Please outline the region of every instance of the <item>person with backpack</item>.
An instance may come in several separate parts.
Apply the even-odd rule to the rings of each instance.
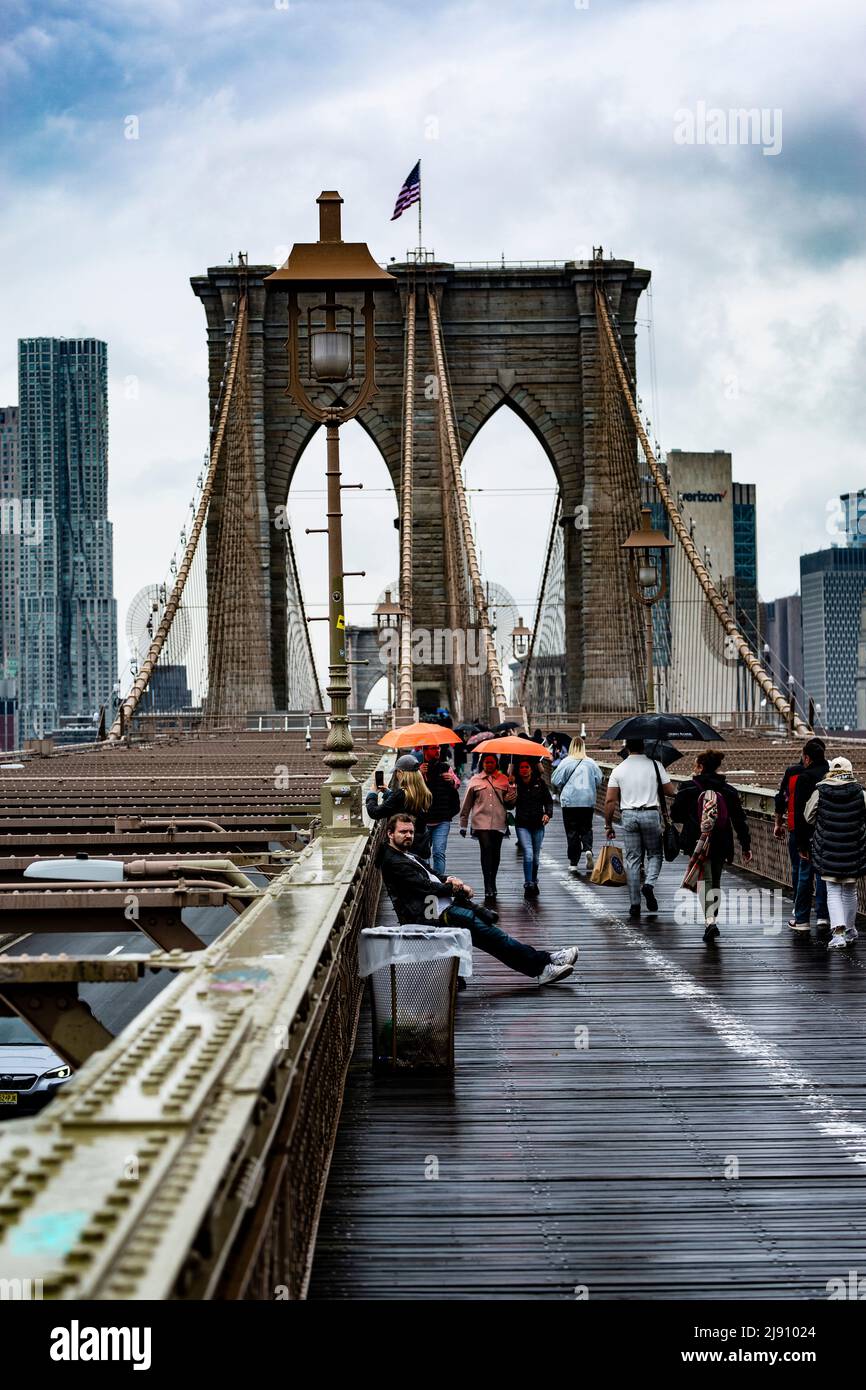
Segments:
[[[552,787],[559,791],[559,798],[567,844],[567,852],[571,873],[576,876],[580,873],[579,861],[582,852],[585,856],[585,866],[587,874],[593,869],[593,819],[596,805],[597,791],[603,776],[601,769],[593,759],[587,756],[584,738],[577,736],[572,739],[567,755],[555,766],[551,780]]]
[[[718,771],[724,754],[707,749],[696,756],[692,780],[682,785],[674,798],[670,812],[671,821],[683,824],[680,839],[681,848],[690,855],[690,862],[682,884],[699,892],[705,921],[704,942],[710,944],[720,935],[717,920],[721,898],[721,877],[724,864],[732,862],[734,857],[734,832],[741,845],[744,865],[752,860],[750,829],[739,794]]]
[[[857,879],[866,875],[866,792],[854,776],[851,762],[846,757],[837,757],[829,763],[827,773],[812,793],[804,809],[805,819],[814,829],[810,852],[815,868],[825,883],[832,931],[827,949],[840,949],[851,945],[859,938],[856,926],[857,898]]]
[[[471,815],[472,833],[479,843],[486,907],[495,906],[497,898],[497,875],[500,861],[502,842],[508,829],[507,812],[517,799],[517,789],[499,769],[497,755],[481,752],[479,771],[469,780],[460,811],[461,835],[465,837]]]
[[[460,778],[442,757],[440,748],[435,745],[424,746],[422,763],[419,769],[431,793],[432,801],[426,813],[426,824],[429,835],[433,870],[443,878],[446,873],[446,849],[452,821],[460,808],[460,798],[459,794]]]
[[[815,904],[818,928],[829,926],[826,889],[820,876],[815,874],[809,853],[810,828],[803,816],[804,808],[816,786],[827,773],[826,746],[821,738],[813,737],[803,745],[800,761],[785,768],[775,800],[775,821],[773,833],[776,839],[787,838],[792,874],[794,905],[788,924],[793,931],[808,931],[814,887]]]

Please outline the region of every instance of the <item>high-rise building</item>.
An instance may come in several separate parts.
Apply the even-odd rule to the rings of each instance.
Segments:
[[[786,692],[793,678],[795,697],[800,703],[804,686],[801,599],[799,594],[795,594],[760,604],[761,616],[760,627],[765,641],[770,650],[764,653],[765,662],[779,688]]]
[[[19,467],[19,415],[17,406],[0,407],[0,707],[0,751],[16,747],[17,676],[19,653],[19,621],[21,502]]]
[[[845,537],[847,545],[858,548],[866,548],[866,488],[857,491],[841,495],[840,500],[842,506]]]
[[[805,689],[820,707],[820,722],[829,729],[841,730],[858,726],[857,698],[858,654],[864,594],[866,590],[866,547],[834,547],[802,556],[800,560],[804,671]]]
[[[756,505],[756,485],[732,482],[735,598],[736,619],[743,634],[757,652],[759,648]]]
[[[63,717],[89,719],[102,705],[110,706],[117,665],[117,623],[112,570],[112,527],[107,518],[107,344],[94,339],[31,338],[19,341],[20,480],[24,515],[20,549],[21,584],[19,690],[20,738],[43,736],[58,728]]]

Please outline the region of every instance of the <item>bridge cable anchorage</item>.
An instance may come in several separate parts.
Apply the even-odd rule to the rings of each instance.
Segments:
[[[505,719],[508,707],[497,652],[489,620],[486,595],[480,571],[461,469],[462,456],[456,429],[437,301],[434,289],[428,287],[427,296],[431,341],[440,393],[440,412],[445,434],[446,455],[460,526],[461,549],[468,573],[469,585],[477,624],[483,633],[487,666],[493,705],[500,719]]]
[[[400,553],[399,600],[401,609],[400,626],[400,650],[398,680],[398,705],[403,710],[412,710],[413,704],[412,632],[413,624],[412,586],[413,582],[413,479],[414,455],[414,407],[416,347],[416,292],[414,277],[407,294],[404,363],[404,387],[400,498]]]
[[[228,368],[224,379],[220,409],[213,431],[208,470],[182,561],[156,633],[130,691],[119,707],[117,715],[107,737],[111,743],[121,738],[149,684],[152,673],[166,642],[186,584],[209,507],[226,432],[226,425],[233,396],[241,345],[246,324],[247,300],[244,294],[240,299],[233,329]]]
[[[808,725],[791,706],[766,669],[754,654],[740,628],[731,616],[728,605],[710,575],[707,565],[702,558],[673,498],[663,470],[650,443],[639,414],[617,343],[604,294],[597,283],[596,288],[596,309],[624,401],[633,427],[637,434],[651,478],[681,547],[712,611],[756,684],[784,722],[800,737],[807,737],[810,732]]]

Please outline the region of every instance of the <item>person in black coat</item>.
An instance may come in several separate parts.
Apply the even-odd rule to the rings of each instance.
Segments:
[[[796,930],[808,930],[814,888],[816,910],[819,926],[828,921],[826,889],[820,876],[814,874],[808,851],[811,830],[803,815],[806,803],[827,769],[826,746],[823,740],[814,736],[803,745],[800,761],[786,767],[775,797],[775,814],[774,835],[778,840],[787,837],[792,870],[792,884],[795,903],[789,926]]]
[[[516,763],[517,798],[514,809],[517,839],[523,856],[524,885],[524,897],[529,898],[539,895],[538,876],[540,853],[546,827],[553,813],[553,800],[549,787],[542,777],[537,760],[521,758]]]
[[[432,795],[424,780],[420,775],[418,758],[411,754],[405,754],[397,759],[392,787],[385,791],[370,790],[365,799],[366,811],[372,820],[386,820],[398,812],[406,812],[413,817],[415,828],[415,853],[420,859],[429,860],[431,852],[431,838],[428,813],[432,803]]]
[[[735,849],[734,834],[741,845],[744,865],[752,860],[750,828],[739,794],[718,771],[725,755],[710,749],[696,755],[693,780],[682,785],[674,798],[670,811],[671,820],[682,826],[680,841],[682,850],[691,855],[700,840],[705,791],[713,790],[720,804],[716,823],[710,838],[710,849],[706,867],[704,898],[706,922],[704,941],[714,940],[720,933],[716,921],[721,895],[721,877],[724,864],[733,862]]]
[[[549,952],[526,945],[507,935],[495,925],[495,915],[478,908],[472,903],[472,889],[452,876],[445,878],[432,871],[413,853],[414,825],[411,816],[399,812],[388,819],[387,840],[377,853],[376,861],[400,922],[465,928],[469,930],[473,944],[521,974],[536,979],[540,985],[550,984],[571,974],[578,955],[576,946]]]
[[[424,747],[424,759],[419,770],[424,778],[431,793],[432,801],[426,813],[426,824],[429,832],[432,866],[437,873],[444,876],[446,871],[446,849],[452,821],[460,808],[459,779],[446,761],[442,759],[439,747],[432,745]]]
[[[814,789],[804,810],[806,821],[815,828],[810,851],[816,869],[826,884],[832,934],[828,944],[829,949],[851,946],[858,936],[856,925],[857,901],[857,880],[866,876],[866,793],[854,775],[851,762],[846,757],[837,757],[829,763],[827,773]]]

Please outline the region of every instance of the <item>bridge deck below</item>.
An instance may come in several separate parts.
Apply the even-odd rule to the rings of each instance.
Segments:
[[[664,868],[657,922],[628,923],[626,889],[596,888],[568,878],[559,813],[546,838],[541,899],[527,905],[512,840],[504,843],[500,879],[500,926],[536,946],[581,945],[579,971],[570,981],[542,990],[477,950],[471,986],[459,998],[454,1082],[372,1079],[368,1018],[365,1007],[322,1218],[310,1295],[316,1299],[709,1298],[827,1298],[827,1281],[863,1269],[866,1234],[866,946],[829,953],[815,934],[792,934],[786,926],[789,903],[781,901],[773,935],[759,922],[723,925],[718,948],[703,946],[700,926],[674,922],[674,895],[685,861]],[[448,869],[478,883],[477,846],[451,833]],[[755,887],[755,880],[731,874],[728,885]],[[379,920],[393,920],[386,904]]]

